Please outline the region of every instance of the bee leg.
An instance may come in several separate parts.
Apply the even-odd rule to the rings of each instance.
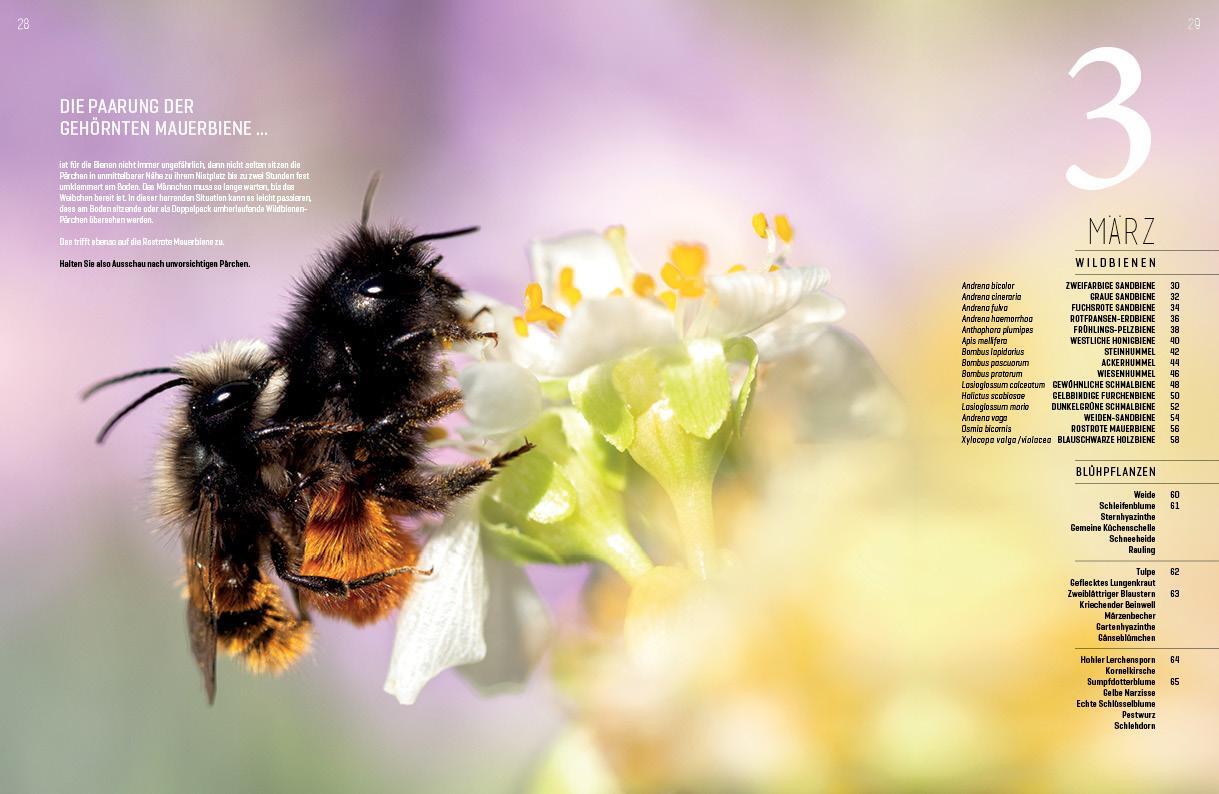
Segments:
[[[494,332],[479,332],[458,323],[443,323],[432,327],[405,333],[391,341],[386,348],[389,353],[409,353],[432,342],[441,341],[472,341],[482,339],[488,339],[498,342],[498,335]]]
[[[410,566],[389,569],[364,576],[349,582],[336,578],[323,576],[305,575],[291,569],[287,556],[287,550],[283,544],[275,543],[272,548],[271,558],[277,576],[283,581],[291,585],[295,597],[299,588],[331,596],[348,597],[352,591],[373,585],[392,577],[407,573],[427,576],[432,573],[432,569],[423,570]],[[303,618],[307,620],[308,616],[297,595],[298,610]]]
[[[272,543],[271,554],[272,563],[278,577],[286,583],[296,588],[301,588],[326,595],[346,597],[350,592],[350,588],[346,581],[330,577],[305,575],[293,570],[289,564],[286,546],[280,542]]]
[[[293,437],[301,435],[318,437],[337,436],[363,432],[363,425],[356,423],[338,423],[322,421],[300,421],[267,425],[249,433],[250,439],[256,442],[269,439]]]
[[[386,579],[406,573],[423,576],[430,576],[433,572],[433,568],[422,569],[411,566],[403,566],[367,575],[351,581],[347,583],[351,591],[376,584]]]
[[[460,408],[463,403],[463,396],[460,389],[448,389],[439,392],[422,401],[417,405],[395,411],[368,425],[367,434],[376,435],[400,428],[413,428],[429,425]]]
[[[475,488],[491,479],[498,469],[513,459],[533,449],[534,445],[527,441],[520,447],[493,457],[425,474],[410,472],[398,479],[378,484],[375,489],[383,495],[398,501],[408,502],[430,512],[441,512],[454,500],[469,493]]]

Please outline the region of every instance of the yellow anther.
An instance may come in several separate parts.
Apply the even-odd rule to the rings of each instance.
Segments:
[[[678,243],[673,246],[670,251],[670,262],[679,270],[682,275],[689,277],[695,277],[701,275],[706,265],[708,257],[706,247],[700,244]]]
[[[760,212],[753,215],[752,220],[752,225],[755,232],[762,238],[767,238],[768,226],[766,216]]]
[[[777,264],[773,264],[769,266],[768,272],[774,272],[779,270],[782,268]]]
[[[560,295],[569,305],[573,307],[579,303],[582,298],[582,293],[577,287],[570,286],[560,286]]]
[[[582,298],[582,294],[579,289],[574,286],[574,272],[573,268],[569,266],[564,266],[559,273],[559,283],[558,288],[559,296],[572,307],[579,303]]]
[[[432,426],[424,429],[424,438],[426,442],[433,442],[442,440],[448,437],[448,432],[444,427],[438,426]]]
[[[545,323],[549,329],[556,332],[562,325],[566,318],[564,315],[544,305],[526,309],[524,316],[525,321],[529,323],[540,322]]]
[[[727,273],[731,274],[739,272],[744,272],[748,269],[742,264],[736,264],[728,269]]]
[[[670,311],[675,311],[677,303],[677,296],[675,292],[666,290],[660,293],[658,297]]]
[[[608,295],[618,297],[624,296],[624,292],[622,288],[618,287],[613,289]]]
[[[781,240],[786,243],[790,243],[793,237],[793,229],[786,215],[780,214],[775,216],[774,220],[776,233]]]
[[[524,317],[520,316],[513,317],[514,328],[518,336],[523,338],[528,336],[529,333],[528,324]]]
[[[655,293],[656,285],[655,280],[651,275],[644,273],[637,273],[634,277],[632,283],[632,290],[637,296],[645,298],[650,297]]]
[[[536,309],[542,306],[543,295],[540,283],[533,282],[528,285],[525,290],[525,306],[527,310]]]
[[[681,273],[673,263],[666,263],[661,270],[661,277],[665,284],[674,289],[680,288],[683,278]]]
[[[683,297],[695,298],[703,296],[705,292],[705,285],[702,279],[689,279],[684,281],[678,293]]]

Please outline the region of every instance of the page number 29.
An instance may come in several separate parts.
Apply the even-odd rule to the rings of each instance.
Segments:
[[[30,29],[30,19],[27,17],[16,17],[16,29],[19,31],[26,31]]]
[[[1083,54],[1069,71],[1069,76],[1073,78],[1084,68],[1093,63],[1102,62],[1111,65],[1117,72],[1120,80],[1118,90],[1110,101],[1086,114],[1087,119],[1109,119],[1120,124],[1128,136],[1129,146],[1127,162],[1120,172],[1114,176],[1106,178],[1098,177],[1088,173],[1077,165],[1071,165],[1066,174],[1067,181],[1075,187],[1086,190],[1101,190],[1118,184],[1129,178],[1143,166],[1150,152],[1151,134],[1149,125],[1139,113],[1123,105],[1137,90],[1141,83],[1141,69],[1138,62],[1132,54],[1123,49],[1115,47],[1098,47]]]

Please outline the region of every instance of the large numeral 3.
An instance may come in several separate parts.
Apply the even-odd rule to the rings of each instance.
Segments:
[[[1150,155],[1151,133],[1149,125],[1139,113],[1121,104],[1134,94],[1141,84],[1141,69],[1135,57],[1125,50],[1117,47],[1098,47],[1083,54],[1070,70],[1069,76],[1073,78],[1084,67],[1098,61],[1112,65],[1118,73],[1120,80],[1118,91],[1109,102],[1087,113],[1086,118],[1090,120],[1097,118],[1112,120],[1121,125],[1127,134],[1129,141],[1129,152],[1126,164],[1117,175],[1107,178],[1093,176],[1074,164],[1067,169],[1066,178],[1070,184],[1083,190],[1101,190],[1123,182],[1137,172]]]

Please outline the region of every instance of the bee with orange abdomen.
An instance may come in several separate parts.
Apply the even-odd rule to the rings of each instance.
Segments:
[[[396,523],[395,517],[444,511],[450,503],[489,479],[502,464],[529,449],[529,444],[502,456],[448,468],[434,468],[427,463],[425,437],[430,425],[461,406],[460,390],[443,388],[442,345],[491,337],[474,331],[457,310],[462,288],[436,268],[443,259],[428,247],[433,242],[477,231],[475,227],[421,235],[401,228],[371,229],[367,220],[378,179],[375,175],[366,193],[360,226],[327,251],[296,288],[296,304],[273,343],[276,357],[283,362],[292,384],[275,419],[282,422],[313,420],[365,426],[363,434],[296,440],[289,457],[291,467],[312,473],[308,514],[303,517],[302,573],[348,579],[386,568],[414,565],[420,549],[416,539]],[[411,577],[403,575],[351,594],[344,599],[302,593],[303,600],[318,611],[360,623],[379,620],[400,605],[410,589]]]
[[[362,432],[361,426],[321,421],[272,422],[290,386],[286,370],[260,341],[223,343],[209,351],[181,358],[174,366],[143,370],[103,381],[86,392],[86,397],[103,387],[135,378],[158,374],[177,375],[137,399],[109,420],[97,438],[99,444],[120,419],[156,394],[184,386],[189,394],[173,413],[157,459],[153,493],[160,516],[182,529],[186,568],[187,617],[192,651],[203,675],[209,703],[214,699],[216,647],[241,658],[252,672],[280,672],[309,648],[310,627],[307,615],[290,610],[281,591],[262,569],[268,558],[278,578],[298,592],[317,593],[340,599],[413,572],[409,564],[343,578],[313,575],[297,568],[302,541],[288,517],[300,511],[301,477],[284,466],[283,445],[301,437],[330,438]]]

